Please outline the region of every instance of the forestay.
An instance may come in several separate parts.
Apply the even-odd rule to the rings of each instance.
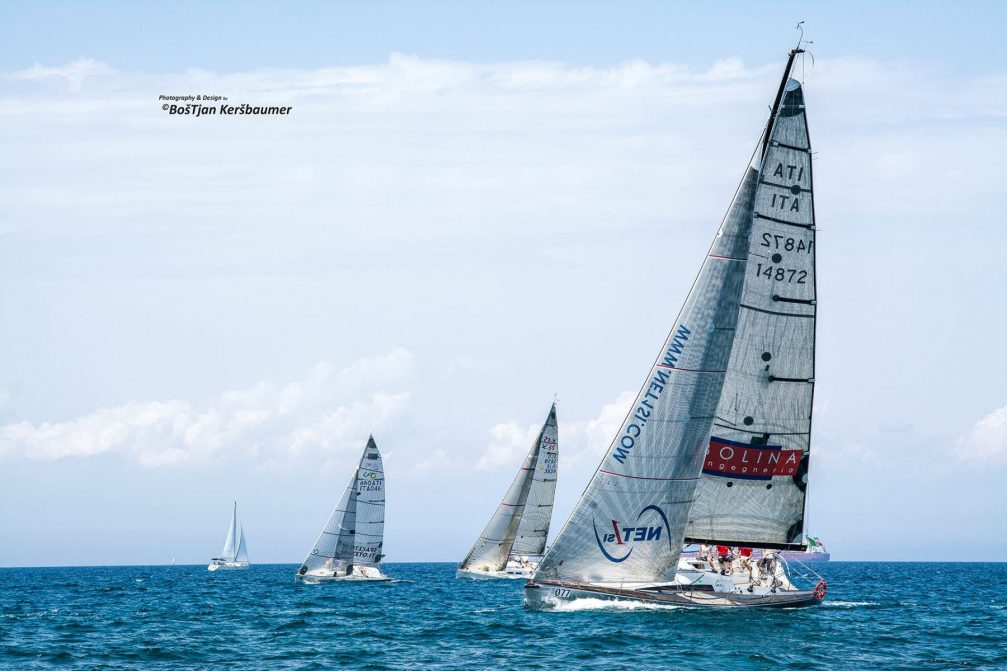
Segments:
[[[779,111],[766,145],[755,201],[751,240],[745,254],[749,258],[732,354],[687,532],[689,541],[760,547],[801,548],[809,455],[814,376],[814,349],[816,314],[815,269],[815,237],[811,156],[802,89],[792,78],[785,85]]]
[[[513,545],[510,552],[510,556],[540,556],[544,554],[552,517],[558,471],[558,429],[555,406],[554,404],[538,437],[538,453],[535,464],[532,481]]]
[[[579,582],[651,582],[674,576],[687,519],[730,354],[745,271],[757,172],[749,168],[672,330],[622,426],[574,510],[540,566],[535,578],[558,579]]]

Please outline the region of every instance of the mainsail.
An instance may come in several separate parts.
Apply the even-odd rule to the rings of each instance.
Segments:
[[[749,259],[732,353],[687,531],[687,541],[770,548],[801,549],[810,446],[811,420],[815,370],[814,351],[816,318],[815,233],[811,152],[801,83],[785,77],[774,122],[766,139],[759,184],[756,191],[751,240],[745,254]]]
[[[380,454],[372,437],[368,441],[358,467],[351,476],[341,498],[300,569],[302,573],[319,569],[349,571],[354,564],[374,565],[379,563],[382,555],[384,516],[384,478]]]
[[[353,557],[354,565],[379,565],[382,556],[385,503],[385,482],[381,457],[372,436],[367,444],[357,472],[356,489],[357,493]]]
[[[500,571],[504,569],[510,556],[514,554],[541,555],[544,551],[555,491],[558,453],[558,432],[554,404],[536,440],[532,445],[510,487],[484,530],[460,566],[463,571]],[[526,512],[530,512],[528,523],[522,522]]]

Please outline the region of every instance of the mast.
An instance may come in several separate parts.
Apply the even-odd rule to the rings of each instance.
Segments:
[[[237,534],[238,528],[237,528],[236,505],[236,500],[233,504],[231,524],[231,537],[237,540],[238,536]],[[234,560],[237,556],[238,546],[237,544],[232,547],[232,556],[228,559]]]
[[[768,149],[773,127],[778,116],[780,108],[785,92],[787,82],[789,81],[796,55],[804,52],[799,45],[789,52],[788,60],[772,107],[771,112],[763,138],[762,149],[759,156],[764,159]]]

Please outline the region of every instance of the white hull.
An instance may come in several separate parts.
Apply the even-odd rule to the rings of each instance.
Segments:
[[[332,582],[385,582],[392,579],[380,572],[380,570],[374,567],[357,567],[353,568],[352,572],[348,574],[337,574],[336,572],[324,571],[308,572],[304,574],[295,574],[295,579],[306,584],[316,584]]]
[[[818,605],[824,598],[827,587],[823,580],[812,590],[797,589],[790,581],[783,567],[778,564],[774,573],[760,576],[756,568],[753,572],[754,580],[744,571],[735,570],[727,576],[704,567],[705,562],[691,558],[683,558],[673,581],[658,583],[576,583],[554,580],[531,580],[526,584],[525,601],[527,607],[536,610],[551,610],[583,599],[694,607],[796,607]]]
[[[456,572],[456,578],[462,578],[478,580],[497,579],[527,580],[533,577],[535,570],[534,568],[517,569],[507,569],[503,571],[471,571],[458,568]]]
[[[213,572],[220,570],[240,570],[249,568],[250,564],[246,562],[219,562],[213,561],[208,566],[208,571]]]
[[[499,571],[458,568],[456,572],[456,578],[481,579],[503,579],[528,580],[532,578],[538,566],[538,562],[531,560],[522,560],[510,559],[507,563],[504,569]]]

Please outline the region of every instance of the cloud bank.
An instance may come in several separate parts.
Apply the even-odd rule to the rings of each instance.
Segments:
[[[0,455],[7,457],[50,460],[110,454],[127,457],[149,467],[214,460],[244,460],[268,463],[278,459],[298,459],[320,455],[324,460],[335,452],[358,449],[369,432],[380,430],[399,417],[409,403],[409,392],[400,389],[411,368],[411,353],[399,347],[383,355],[362,359],[340,370],[325,361],[316,365],[301,379],[283,384],[261,383],[249,388],[226,392],[204,404],[180,400],[130,402],[61,422],[13,423],[0,428]]]
[[[976,423],[968,433],[957,442],[956,453],[959,458],[965,462],[987,467],[991,464],[1007,464],[1007,405],[993,411]]]

